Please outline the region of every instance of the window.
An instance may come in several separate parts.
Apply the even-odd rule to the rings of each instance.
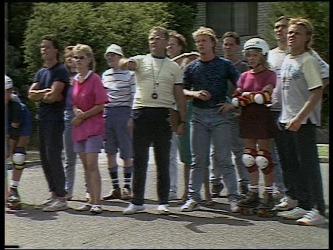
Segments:
[[[207,2],[206,8],[206,26],[213,28],[216,32],[218,37],[221,37],[225,32],[230,31],[235,31],[241,36],[255,35],[257,32],[257,2]]]

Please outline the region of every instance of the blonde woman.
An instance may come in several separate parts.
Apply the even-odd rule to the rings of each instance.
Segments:
[[[90,213],[97,214],[102,212],[101,203],[101,182],[100,173],[98,167],[98,154],[103,145],[103,139],[105,131],[105,123],[102,115],[104,106],[107,101],[107,95],[100,78],[97,74],[93,72],[95,67],[95,62],[93,52],[89,45],[77,44],[73,49],[73,57],[75,61],[78,73],[73,80],[73,108],[75,117],[72,121],[73,127],[74,152],[79,153],[87,178],[87,184],[90,195],[89,203],[77,209],[83,211],[90,210]]]

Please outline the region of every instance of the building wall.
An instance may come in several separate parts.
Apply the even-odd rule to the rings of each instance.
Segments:
[[[261,36],[259,37],[265,38],[267,32],[270,29],[268,19],[270,12],[271,6],[274,2],[258,2],[257,17],[257,28],[256,35],[250,36],[241,36],[241,45],[243,45],[245,41],[255,36]],[[200,27],[201,26],[206,26],[207,16],[210,13],[207,13],[206,2],[198,2],[197,5],[198,11],[197,15],[194,29],[196,29]],[[223,54],[222,51],[221,40],[216,49],[217,55],[221,56]]]

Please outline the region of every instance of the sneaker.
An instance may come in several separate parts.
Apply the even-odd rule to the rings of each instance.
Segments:
[[[117,188],[113,190],[108,194],[109,195],[103,196],[103,200],[117,199],[121,199],[121,189],[119,188]]]
[[[122,200],[128,200],[132,198],[131,189],[129,188],[125,188],[125,186],[122,190],[122,192],[121,196]]]
[[[170,214],[170,210],[168,209],[168,205],[166,204],[161,204],[163,205],[159,205],[157,209],[157,211],[161,214],[166,214],[164,215]]]
[[[286,196],[280,200],[280,203],[275,206],[274,209],[280,211],[285,211],[293,209],[297,207],[298,203],[298,201],[293,199],[288,196]]]
[[[229,203],[230,207],[230,211],[233,213],[237,213],[241,210],[240,209],[238,205],[238,199],[233,198],[231,199],[230,199]]]
[[[177,194],[175,191],[170,191],[169,194],[169,200],[177,200],[178,199]]]
[[[52,203],[45,207],[43,209],[44,212],[49,212],[60,211],[68,209],[67,202],[68,201],[64,201],[57,199],[55,199]]]
[[[221,183],[217,184],[213,184],[212,187],[211,194],[212,192],[212,197],[215,198],[219,197],[224,187],[225,186]]]
[[[319,213],[319,211],[315,209],[313,209],[307,213],[301,218],[296,221],[298,224],[303,225],[310,226],[315,225],[319,225],[327,223],[327,219]]]
[[[89,211],[90,210],[92,205],[88,204],[85,204],[75,209],[77,211]]]
[[[41,205],[42,206],[48,206],[54,202],[55,200],[55,198],[51,197],[47,198]]]
[[[286,219],[295,220],[297,220],[301,218],[306,214],[308,213],[308,211],[303,209],[299,207],[297,207],[289,211],[278,212],[277,215]]]
[[[101,205],[92,205],[90,209],[90,212],[93,214],[98,214],[102,213],[102,210]]]
[[[128,215],[130,215],[138,212],[143,211],[145,210],[145,206],[143,205],[137,205],[130,203],[130,204],[123,212],[123,214]]]
[[[246,195],[249,191],[248,184],[245,182],[243,181],[239,183],[239,191],[241,195]]]
[[[200,207],[198,203],[199,202],[197,202],[192,199],[188,199],[190,200],[187,200],[185,204],[182,206],[181,207],[181,211],[184,212],[188,212],[200,209]]]
[[[278,203],[280,203],[287,200],[288,199],[284,192],[278,191],[278,190],[274,192],[273,193],[273,199],[276,201],[281,201]]]
[[[20,202],[20,196],[18,192],[18,189],[14,187],[10,187],[9,190],[9,195],[7,199],[8,202],[11,203],[15,203]]]

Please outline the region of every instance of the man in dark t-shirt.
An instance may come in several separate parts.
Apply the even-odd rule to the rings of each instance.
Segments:
[[[63,116],[65,103],[65,98],[64,94],[69,82],[69,74],[64,65],[59,62],[59,53],[60,49],[56,40],[51,34],[43,37],[40,47],[42,57],[44,61],[44,67],[39,70],[35,76],[34,81],[29,90],[29,99],[39,103],[39,110],[38,115],[39,121],[40,153],[41,161],[45,176],[51,193],[51,197],[47,201],[43,203],[44,206],[43,211],[57,211],[67,209],[67,203],[65,197],[65,178],[62,160],[61,156],[63,147],[63,142],[62,138],[64,127],[64,120]]]

